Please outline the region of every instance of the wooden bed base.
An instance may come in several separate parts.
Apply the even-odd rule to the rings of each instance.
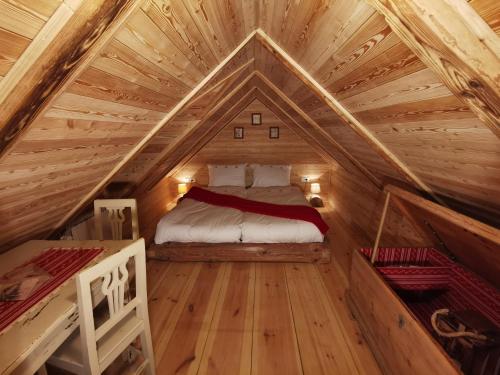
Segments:
[[[242,262],[292,262],[315,263],[330,263],[330,250],[327,238],[321,243],[278,243],[270,244],[248,243],[224,243],[218,244],[196,243],[171,243],[150,246],[147,252],[148,259],[152,259],[172,261],[219,261]]]

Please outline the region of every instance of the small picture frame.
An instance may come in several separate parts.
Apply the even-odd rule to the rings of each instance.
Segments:
[[[279,127],[269,127],[269,138],[272,139],[279,139]]]
[[[234,127],[234,131],[233,136],[234,139],[243,139],[244,137],[244,128],[242,127]]]
[[[251,116],[251,124],[254,125],[261,125],[262,123],[262,117],[261,113],[252,113]]]

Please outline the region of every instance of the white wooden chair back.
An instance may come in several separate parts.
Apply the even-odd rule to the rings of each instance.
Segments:
[[[107,217],[110,224],[112,236],[112,240],[123,240],[123,224],[125,221],[125,217],[124,210],[129,207],[131,211],[132,239],[137,240],[139,236],[138,216],[137,209],[137,204],[135,199],[102,199],[100,200],[94,200],[94,215],[96,235],[98,240],[103,240],[103,217],[102,213],[104,208],[107,213]]]
[[[80,329],[84,374],[100,374],[115,359],[140,335],[142,348],[147,363],[145,368],[147,374],[154,374],[154,359],[150,331],[147,302],[146,270],[145,261],[145,243],[142,238],[117,253],[105,259],[96,265],[80,273],[76,278],[80,321]],[[100,278],[102,282],[101,291],[107,300],[110,318],[96,328],[94,318],[91,283]],[[126,265],[132,257],[135,270],[135,297],[126,303],[125,294],[129,273]],[[113,345],[117,347],[112,351],[112,355],[107,354],[104,359],[99,356],[98,341],[109,334],[113,334]],[[131,323],[126,326],[132,330],[123,329],[111,331],[119,324],[126,319],[132,318]]]

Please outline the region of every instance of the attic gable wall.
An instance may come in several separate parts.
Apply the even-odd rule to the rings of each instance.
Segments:
[[[329,181],[329,164],[303,139],[290,129],[263,104],[257,98],[245,108],[196,154],[183,168],[176,172],[173,176],[181,181],[184,177],[194,177],[199,184],[208,185],[208,175],[207,164],[238,164],[242,163],[279,164],[292,165],[292,183],[303,187],[300,176],[309,176],[321,182],[324,189],[328,189]],[[262,125],[253,126],[249,123],[253,112],[262,113]],[[272,125],[279,127],[279,139],[269,139],[269,129]],[[244,139],[233,139],[234,127],[244,127]]]

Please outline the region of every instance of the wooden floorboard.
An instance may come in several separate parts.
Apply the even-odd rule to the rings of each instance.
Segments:
[[[224,282],[205,347],[199,370],[199,374],[250,375],[251,371],[252,337],[254,309],[255,281],[255,264],[245,263],[235,263],[228,266],[228,272],[226,272]]]
[[[303,374],[301,360],[299,353],[292,312],[291,310],[284,266],[283,264],[273,264],[257,263],[254,314],[254,322],[252,360],[252,375],[263,374]]]
[[[297,374],[313,375],[328,374],[381,374],[378,367],[346,305],[344,297],[345,281],[336,271],[333,262],[330,266],[299,263],[173,263],[156,261],[148,261],[148,272],[149,308],[157,374],[237,374],[252,375]]]

